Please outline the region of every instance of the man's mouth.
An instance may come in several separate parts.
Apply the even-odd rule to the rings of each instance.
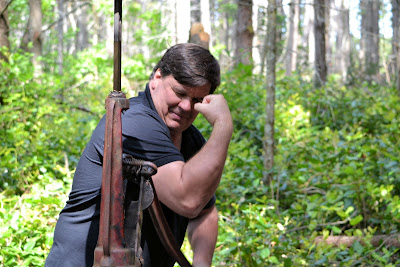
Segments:
[[[180,120],[184,119],[185,117],[182,113],[172,112],[171,111],[172,117],[173,119]]]

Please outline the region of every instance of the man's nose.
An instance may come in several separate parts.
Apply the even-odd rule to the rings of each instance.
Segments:
[[[180,108],[185,111],[190,111],[192,107],[192,103],[190,99],[188,98],[186,98],[182,100],[179,105]]]

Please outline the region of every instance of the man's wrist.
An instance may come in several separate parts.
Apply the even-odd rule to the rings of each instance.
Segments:
[[[193,263],[193,267],[209,267],[212,265],[206,262],[197,262],[199,263],[195,262]]]

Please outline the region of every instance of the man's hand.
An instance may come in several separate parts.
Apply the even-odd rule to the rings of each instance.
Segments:
[[[202,103],[197,103],[194,105],[194,109],[199,112],[207,119],[209,123],[213,126],[217,123],[223,123],[227,126],[232,126],[232,119],[229,108],[227,102],[223,96],[224,95],[208,95],[203,99]]]

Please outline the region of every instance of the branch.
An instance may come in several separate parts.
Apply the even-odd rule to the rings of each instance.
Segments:
[[[321,236],[317,236],[314,240],[314,241],[317,245],[320,244],[325,244],[332,245],[338,247],[342,245],[346,245],[344,246],[349,247],[356,241],[358,241],[362,243],[365,243],[364,238],[360,237],[352,236],[329,236],[325,239]],[[388,246],[393,247],[400,248],[400,234],[394,234],[392,235],[375,235],[371,237],[370,243],[375,247],[379,247],[383,245],[381,244],[385,244]]]
[[[84,3],[72,9],[68,12],[52,23],[47,26],[47,27],[42,29],[42,32],[44,32],[48,30],[55,25],[60,21],[64,20],[65,17],[72,13],[73,13],[82,7],[86,5],[91,5],[91,3],[89,2],[84,2]]]
[[[85,107],[80,105],[79,106],[66,104],[69,105],[70,108],[81,111],[94,115],[96,115],[98,114]]]
[[[357,212],[354,212],[353,214],[344,220],[340,221],[333,222],[331,223],[326,223],[318,224],[314,227],[321,227],[332,226],[345,224],[349,222],[353,217],[357,215]],[[285,233],[285,234],[289,232],[301,230],[309,228],[309,225],[304,225],[306,226],[302,226],[291,229],[286,230]]]
[[[9,0],[4,8],[0,13],[0,18],[2,16],[4,12],[8,9],[8,7],[12,2],[14,0]]]

